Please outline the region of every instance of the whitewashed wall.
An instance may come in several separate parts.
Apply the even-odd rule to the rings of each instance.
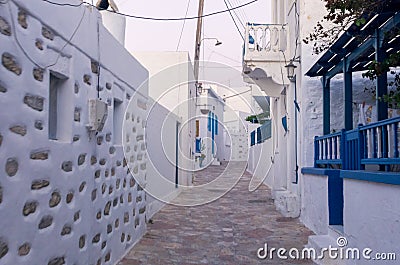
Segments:
[[[100,15],[96,10],[82,6],[78,8],[56,6],[37,0],[26,1],[14,0],[0,6],[0,54],[2,61],[0,68],[0,186],[0,264],[52,264],[114,264],[145,232],[146,196],[129,172],[121,145],[116,143],[114,113],[114,100],[120,101],[124,109],[131,98],[135,96],[134,113],[127,112],[125,126],[137,131],[132,135],[124,135],[123,143],[130,137],[130,144],[138,146],[131,154],[141,158],[136,161],[138,175],[146,174],[145,148],[143,134],[145,110],[136,104],[147,101],[147,88],[142,89],[140,95],[135,91],[149,74],[111,35],[101,24]],[[62,95],[59,99],[61,105],[59,125],[64,129],[62,140],[49,140],[48,134],[50,73],[65,78]],[[86,127],[88,121],[88,100],[97,98],[97,64],[100,64],[99,97],[108,104],[108,116],[103,131],[97,134],[89,133]],[[65,0],[64,2],[79,4],[78,0]],[[74,32],[70,45],[66,44]],[[78,23],[82,19],[82,24],[77,28]]]
[[[272,168],[272,160],[274,156],[273,151],[274,151],[272,138],[271,138],[260,144],[256,144],[250,147],[249,151],[249,155],[248,170],[255,178],[263,179],[265,184],[274,189],[274,172]]]
[[[157,104],[149,104],[150,108],[145,131],[147,147],[148,162],[147,171],[147,179],[146,190],[152,195],[148,197],[148,218],[152,216],[165,205],[166,202],[169,202],[179,194],[180,189],[175,186],[176,162],[176,136],[179,131],[179,127],[177,131],[177,124],[181,123],[179,118],[161,105]],[[178,170],[178,184],[187,186],[187,180],[182,171]],[[178,166],[179,164],[179,156],[178,158]]]
[[[311,230],[315,233],[324,235],[328,233],[329,216],[328,209],[328,176],[320,175],[315,175],[303,174],[301,180],[301,194],[302,206],[300,220]]]
[[[224,125],[224,103],[221,97],[218,96],[213,88],[207,88],[207,85],[203,84],[206,88],[204,92],[200,96],[197,101],[196,115],[196,119],[200,121],[200,137],[203,141],[205,149],[204,153],[206,157],[203,163],[203,166],[210,163],[215,158],[219,161],[223,161],[226,154],[225,150]],[[203,114],[201,110],[207,110],[217,116],[218,120],[218,134],[214,135],[214,144],[212,142],[212,132],[208,130],[208,114]],[[214,145],[214,158],[212,152],[212,145]]]
[[[195,114],[195,103],[194,99],[196,92],[193,80],[194,80],[192,64],[190,60],[188,52],[134,52],[133,54],[149,71],[149,97],[167,109],[178,117],[181,123],[179,140],[180,142],[180,149],[179,158],[181,170],[180,172],[182,177],[187,179],[181,183],[185,185],[190,185],[192,177],[192,171],[194,168],[194,158],[192,154],[194,151],[194,128],[195,119],[191,119]]]
[[[349,242],[349,247],[358,247],[359,249],[370,248],[373,250],[372,256],[378,253],[400,253],[400,247],[399,243],[400,233],[400,205],[397,203],[400,198],[400,187],[396,185],[392,185],[347,179],[344,179],[344,232]],[[360,260],[362,261],[349,261],[348,264],[371,264],[373,261]],[[382,264],[393,264],[397,261],[381,261]]]

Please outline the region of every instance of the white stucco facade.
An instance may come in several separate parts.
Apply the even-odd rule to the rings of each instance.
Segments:
[[[0,12],[1,27],[0,38],[0,53],[2,60],[0,67],[0,216],[0,245],[1,251],[0,264],[114,264],[145,234],[147,215],[147,195],[136,179],[151,179],[151,173],[147,169],[145,134],[148,94],[147,82],[148,72],[108,31],[102,24],[101,15],[96,9],[84,6],[76,7],[57,6],[41,1],[28,1],[16,0],[1,4]],[[89,125],[98,121],[91,121],[92,106],[89,100],[95,100],[103,107],[107,106],[105,124],[98,131]],[[70,0],[65,2],[78,5],[80,1]],[[125,160],[123,148],[128,153]]]
[[[196,137],[197,141],[200,141],[200,152],[196,152],[196,165],[198,168],[202,168],[212,163],[217,164],[221,161],[226,160],[225,149],[230,147],[226,145],[226,138],[227,136],[223,121],[224,121],[224,117],[225,103],[221,97],[215,92],[216,86],[204,83],[202,85],[202,91],[196,101],[196,122],[198,126],[196,124]]]
[[[321,20],[326,12],[323,1],[315,0],[292,0],[286,1],[274,0],[272,4],[272,25],[249,25],[246,33],[254,34],[253,29],[267,29],[272,42],[269,47],[259,46],[248,37],[249,44],[245,46],[248,50],[244,56],[244,80],[259,85],[271,99],[271,116],[273,120],[274,156],[271,172],[272,176],[265,179],[265,183],[271,187],[277,209],[286,216],[297,217],[309,228],[316,233],[318,237],[311,237],[310,246],[327,247],[328,243],[334,242],[338,236],[346,236],[351,247],[365,248],[367,244],[379,251],[399,252],[393,244],[398,245],[395,231],[399,219],[394,202],[398,200],[397,185],[375,183],[366,181],[343,179],[343,195],[339,194],[344,200],[343,225],[339,228],[330,226],[329,212],[332,202],[327,197],[335,191],[329,190],[328,175],[301,173],[301,168],[314,167],[314,136],[323,135],[322,84],[319,77],[311,78],[305,75],[319,57],[313,53],[312,44],[306,45],[301,41],[312,32],[317,21]],[[364,87],[371,87],[375,84],[361,77],[361,73],[353,73],[353,127],[355,128],[362,120],[359,115],[361,110],[366,118],[365,123],[376,122],[374,96],[364,92]],[[330,82],[330,103],[331,131],[340,131],[344,126],[343,79],[342,75],[337,75]],[[290,81],[286,78],[287,72],[285,67],[291,59],[297,67],[295,71],[295,79]],[[399,114],[397,110],[389,110],[389,117],[394,117]],[[260,158],[263,163],[268,163],[270,154],[265,158],[261,153]],[[287,130],[284,130],[283,118],[286,118]],[[365,264],[363,263],[351,262],[347,264]],[[325,245],[319,245],[315,242],[324,242]],[[254,164],[249,164],[250,169],[254,168]],[[268,165],[261,169],[267,171]],[[322,264],[340,264],[327,262]],[[261,148],[256,146],[254,152]],[[254,153],[250,149],[250,157]],[[297,111],[295,102],[299,105]]]
[[[192,177],[192,172],[194,168],[194,125],[195,103],[196,89],[195,91],[193,68],[188,52],[133,52],[134,56],[149,70],[149,96],[152,100],[153,104],[159,104],[164,107],[164,111],[167,110],[176,117],[179,129],[179,152],[178,161],[180,185],[191,185]],[[162,128],[157,134],[158,138],[161,132],[168,137],[163,139],[163,144],[175,143],[175,134],[169,135],[164,133]],[[162,115],[156,120],[165,127],[167,122],[160,117],[167,117],[171,119],[172,115]],[[176,160],[174,155],[170,154],[164,154],[172,161]],[[172,149],[165,148],[175,154],[175,147],[170,146]],[[150,105],[150,109],[154,108]]]

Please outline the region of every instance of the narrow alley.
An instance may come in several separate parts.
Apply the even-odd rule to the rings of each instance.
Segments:
[[[118,265],[155,264],[293,264],[313,264],[307,260],[280,260],[276,257],[272,260],[261,260],[257,258],[257,250],[267,243],[269,247],[278,248],[282,247],[288,249],[293,248],[302,249],[307,242],[307,237],[313,233],[302,225],[298,219],[286,218],[276,211],[273,202],[270,189],[264,185],[254,192],[248,192],[248,186],[251,176],[247,171],[232,190],[216,201],[204,205],[193,207],[187,207],[168,205],[155,215],[144,236]],[[211,166],[197,173],[195,179],[195,186],[210,182],[221,174],[226,166],[226,163],[221,166]],[[181,194],[177,199],[182,196],[186,194]]]

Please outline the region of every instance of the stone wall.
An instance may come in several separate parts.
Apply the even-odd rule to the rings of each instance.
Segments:
[[[137,93],[136,89],[147,77],[147,71],[103,28],[98,11],[83,6],[72,8],[50,5],[38,0],[24,1],[9,1],[0,7],[0,177],[0,264],[41,264],[45,265],[78,264],[87,265],[114,264],[144,233],[146,225],[146,194],[136,182],[132,174],[145,175],[147,170],[143,132],[145,112],[139,105],[147,100],[146,93]],[[88,131],[88,100],[98,98],[108,103],[108,117],[102,131],[98,133]],[[56,109],[57,124],[50,125],[49,111],[54,110],[50,103],[50,80],[57,80],[56,89],[62,92],[57,96]],[[116,133],[122,133],[115,128],[118,118],[125,119],[125,128],[130,128],[131,133],[123,135],[121,144],[116,139]],[[133,110],[122,117],[114,115],[116,103],[123,111],[132,97],[135,101]],[[131,156],[137,160],[128,162],[124,159],[122,144],[129,140],[132,147]],[[56,139],[49,139],[49,129],[53,125],[57,130]],[[132,175],[127,167],[131,163]],[[74,4],[80,1],[69,1]]]

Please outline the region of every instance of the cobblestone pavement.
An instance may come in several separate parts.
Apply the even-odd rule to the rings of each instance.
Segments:
[[[167,205],[153,217],[153,224],[148,224],[146,234],[124,258],[118,265],[154,264],[249,264],[314,264],[307,260],[278,260],[276,256],[273,260],[261,260],[257,258],[257,250],[267,243],[269,248],[273,247],[278,248],[283,247],[289,249],[295,247],[301,250],[307,242],[308,236],[313,234],[300,223],[298,219],[286,218],[279,214],[275,209],[269,188],[264,185],[254,192],[248,192],[248,186],[251,176],[246,172],[235,187],[221,198],[205,205],[192,207],[183,207]],[[211,166],[196,174],[194,186],[206,183],[215,178],[224,170],[224,166]]]

